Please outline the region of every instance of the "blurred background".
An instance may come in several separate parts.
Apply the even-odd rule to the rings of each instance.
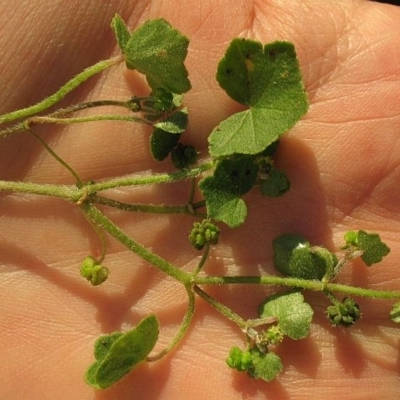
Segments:
[[[400,0],[373,0],[381,3],[385,3],[395,5],[400,5]]]

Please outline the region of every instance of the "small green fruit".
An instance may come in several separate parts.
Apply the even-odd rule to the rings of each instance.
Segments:
[[[90,283],[94,286],[100,285],[102,283],[108,278],[109,272],[108,268],[105,267],[100,264],[93,257],[89,256],[84,259],[81,265],[80,272],[82,277],[86,278]]]

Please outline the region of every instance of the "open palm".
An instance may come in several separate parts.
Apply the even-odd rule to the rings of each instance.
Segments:
[[[288,231],[305,235],[311,242],[334,249],[341,245],[344,232],[353,228],[379,232],[392,251],[383,264],[368,269],[359,262],[340,275],[341,282],[374,288],[399,289],[396,259],[400,251],[400,191],[397,184],[400,180],[400,71],[399,60],[400,9],[362,1],[237,1],[233,7],[231,1],[143,1],[73,2],[32,0],[16,12],[14,2],[3,0],[0,6],[2,57],[0,61],[1,113],[29,105],[54,92],[62,84],[84,68],[117,52],[109,24],[114,14],[119,12],[133,29],[147,19],[163,17],[191,39],[187,64],[193,88],[184,101],[190,111],[190,125],[185,137],[205,154],[208,134],[222,120],[239,109],[218,86],[214,78],[217,64],[230,40],[238,36],[269,42],[277,39],[295,42],[311,106],[305,118],[282,140],[277,161],[292,181],[292,190],[280,199],[267,199],[255,194],[248,195],[249,215],[245,225],[237,230],[223,229],[221,241],[204,268],[212,275],[273,273],[271,239]],[[113,271],[105,286],[93,288],[79,277],[79,264],[89,254],[99,255],[99,239],[78,208],[59,200],[1,193],[1,253],[0,352],[2,356],[0,398],[9,399],[231,399],[314,399],[395,398],[400,386],[398,363],[398,330],[387,318],[390,302],[359,300],[365,317],[351,330],[331,328],[324,314],[327,303],[319,294],[305,294],[317,311],[310,338],[299,342],[287,340],[279,351],[286,369],[275,383],[252,380],[228,369],[224,361],[231,346],[242,344],[243,334],[199,299],[193,326],[177,350],[157,363],[145,365],[105,392],[96,393],[83,382],[83,374],[93,359],[93,342],[98,335],[134,325],[144,316],[155,312],[162,325],[160,349],[168,343],[184,315],[186,302],[185,290],[110,239],[105,264]],[[49,126],[35,130],[77,170],[83,180],[96,180],[147,170],[161,171],[169,164],[156,164],[148,154],[148,128],[127,123],[98,122],[64,128]],[[194,268],[199,256],[187,243],[187,233],[192,222],[189,217],[130,214],[106,210],[109,216],[133,237],[179,267]],[[24,132],[5,139],[0,145],[0,179],[72,184],[74,180],[31,136]],[[90,81],[63,101],[63,105],[95,99],[124,98],[147,92],[142,77],[119,66]],[[245,318],[252,318],[269,289],[254,287],[204,288]],[[120,200],[135,202],[184,203],[190,190],[186,183],[167,187],[117,191]]]

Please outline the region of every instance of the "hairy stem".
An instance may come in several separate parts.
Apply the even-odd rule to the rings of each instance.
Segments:
[[[57,92],[38,103],[32,106],[8,113],[0,116],[0,124],[20,119],[26,118],[41,112],[47,109],[55,104],[65,97],[67,94],[91,77],[105,70],[106,69],[123,61],[124,59],[122,55],[105,60],[103,60],[89,67],[77,75],[61,87]],[[6,136],[5,132],[0,132],[0,136]]]
[[[234,284],[256,284],[269,285],[284,286],[300,288],[322,292],[326,290],[333,292],[339,292],[344,294],[370,298],[383,299],[400,299],[400,291],[376,290],[344,285],[345,284],[326,283],[315,280],[308,280],[293,278],[273,276],[274,275],[265,275],[263,276],[209,276],[205,277],[201,276],[194,277],[194,283],[197,285],[211,285]]]
[[[84,193],[83,190],[79,189],[75,186],[70,185],[68,186],[64,185],[46,184],[39,184],[27,182],[22,182],[4,181],[0,180],[0,191],[9,191],[14,192],[25,193],[35,195],[41,195],[53,197],[59,197],[74,202],[78,202],[82,197]]]
[[[199,286],[195,285],[194,290],[198,295],[215,309],[223,315],[235,323],[243,330],[247,329],[247,324],[245,320],[238,315],[229,308],[215,299],[200,288]]]
[[[118,178],[86,186],[87,194],[93,194],[100,191],[127,186],[136,186],[152,184],[171,183],[196,177],[202,173],[214,167],[214,163],[210,162],[209,163],[205,163],[186,171],[182,171],[171,173],[151,174],[122,178]]]
[[[195,297],[191,285],[185,285],[186,290],[188,295],[189,302],[188,303],[188,307],[181,325],[178,332],[167,347],[159,353],[155,355],[147,357],[147,361],[156,361],[162,358],[177,346],[182,339],[186,333],[189,327],[194,314],[195,308]]]
[[[84,185],[83,184],[79,176],[75,170],[64,160],[56,153],[53,150],[46,142],[44,139],[43,139],[32,130],[28,130],[42,145],[52,157],[70,172],[73,176],[80,187]]]
[[[124,211],[131,212],[157,213],[160,214],[185,214],[194,216],[203,217],[204,214],[197,213],[188,205],[180,205],[172,206],[166,205],[144,204],[134,204],[126,203],[107,198],[102,196],[91,196],[91,202],[101,204],[112,207],[117,208]]]
[[[148,121],[145,119],[132,116],[128,115],[117,115],[112,114],[108,115],[99,115],[80,117],[62,117],[62,118],[46,116],[39,116],[30,118],[25,121],[24,126],[25,129],[29,129],[30,125],[39,123],[44,124],[44,123],[63,124],[70,124],[90,122],[103,121],[121,121],[141,123],[149,125],[152,125],[152,122]]]
[[[199,263],[195,269],[192,274],[194,276],[198,275],[199,273],[202,269],[205,263],[208,258],[210,250],[210,246],[211,247],[209,243],[206,243],[204,252],[203,253],[202,257]]]
[[[40,184],[25,182],[19,182],[0,180],[0,191],[7,191],[63,198],[72,202],[76,203],[97,192],[120,187],[137,186],[164,183],[172,183],[192,178],[198,176],[203,172],[213,167],[213,163],[206,163],[187,171],[180,171],[175,173],[139,175],[129,177],[117,178],[98,183],[91,184],[87,184],[82,187],[78,188],[74,185]],[[198,206],[194,203],[193,209],[201,208],[201,204]]]
[[[149,263],[163,272],[186,285],[191,282],[191,275],[181,270],[135,241],[126,234],[116,225],[109,219],[98,209],[90,203],[84,202],[80,206],[90,220],[95,224],[100,227],[116,239],[130,250]]]
[[[45,115],[51,117],[58,117],[69,114],[74,112],[96,107],[112,106],[125,108],[130,110],[134,112],[140,111],[140,103],[134,101],[131,99],[127,101],[113,100],[99,100],[79,103],[65,108],[60,109],[50,114]]]

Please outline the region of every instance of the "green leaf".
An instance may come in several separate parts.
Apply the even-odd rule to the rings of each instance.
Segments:
[[[249,376],[256,379],[260,379],[264,380],[268,382],[273,380],[283,369],[283,365],[281,360],[279,356],[273,352],[263,353],[256,347],[250,350],[251,356],[251,364],[248,368],[247,372]]]
[[[398,302],[394,304],[390,312],[390,319],[394,322],[398,324],[400,323],[400,302]]]
[[[298,292],[289,292],[287,293],[281,293],[270,296],[265,301],[260,307],[260,317],[263,318],[273,316],[278,317],[278,326],[284,335],[286,335],[293,339],[302,339],[308,337],[310,331],[310,327],[314,311],[309,304],[304,302],[304,298],[302,294]]]
[[[279,139],[273,142],[264,149],[259,155],[260,156],[266,158],[271,157],[275,154],[278,149],[280,144],[280,140]]]
[[[112,20],[111,25],[112,28],[115,34],[117,41],[118,44],[121,50],[124,50],[126,45],[128,42],[131,36],[131,34],[126,25],[124,21],[120,15],[116,14]]]
[[[143,105],[150,108],[154,113],[154,110],[164,111],[171,111],[175,110],[183,104],[184,95],[172,93],[167,91],[163,88],[156,88],[151,94],[150,99],[143,101]]]
[[[285,173],[274,168],[272,168],[268,175],[268,179],[262,180],[261,185],[261,193],[270,197],[277,197],[281,196],[287,192],[290,188],[290,182],[287,177]]]
[[[231,98],[251,108],[233,115],[216,127],[209,137],[209,150],[211,155],[215,157],[230,155],[235,153],[256,154],[261,152],[295,124],[306,112],[308,108],[308,102],[304,89],[300,69],[293,44],[286,42],[274,42],[263,47],[261,43],[250,40],[240,39],[233,39],[218,67],[217,80]]]
[[[331,253],[331,257],[327,257],[325,252],[321,253],[321,247],[311,247],[309,242],[303,236],[295,234],[285,234],[273,239],[274,261],[275,268],[280,272],[286,275],[302,279],[322,279],[328,271],[330,275],[337,258]]]
[[[125,333],[117,331],[110,334],[104,335],[98,338],[95,343],[94,347],[94,351],[95,359],[99,361],[103,360],[110,350],[111,347],[114,342]]]
[[[231,228],[236,228],[242,224],[243,224],[247,216],[247,206],[243,199],[222,192],[220,196],[211,186],[204,190],[211,191],[207,196],[208,200],[206,201],[207,205],[207,212],[208,216],[226,224]],[[214,194],[211,194],[212,190]]]
[[[353,247],[362,251],[361,258],[367,266],[370,266],[381,261],[382,261],[383,257],[390,253],[390,248],[386,244],[382,242],[379,235],[372,233],[368,233],[362,230],[356,231],[350,231],[345,234],[345,238],[347,246]]]
[[[153,125],[156,128],[162,129],[163,131],[171,133],[176,134],[184,132],[187,126],[188,122],[188,113],[187,108],[183,108],[183,109],[168,115]]]
[[[176,134],[167,132],[161,129],[155,128],[150,138],[150,147],[152,155],[155,160],[160,161],[164,160],[176,146],[178,143],[180,138],[180,134]]]
[[[149,86],[154,90],[162,88],[169,92],[180,94],[187,92],[191,87],[188,77],[188,73],[184,65],[184,61],[186,57],[189,40],[162,18],[145,22],[140,28],[133,32],[124,49],[126,64],[129,69],[135,69],[146,75]]]
[[[327,249],[323,247],[317,246],[313,246],[311,249],[312,252],[319,260],[325,267],[325,273],[322,279],[327,281],[331,280],[336,277],[337,273],[341,270],[336,268],[338,265],[338,260],[335,254],[331,252]]]
[[[158,338],[158,319],[154,316],[149,316],[141,321],[136,328],[124,333],[116,332],[101,337],[96,341],[94,353],[97,360],[89,367],[84,378],[88,384],[97,389],[105,389],[118,381],[135,367],[146,359],[147,356],[153,348]]]
[[[205,197],[208,217],[225,223],[232,228],[239,226],[243,223],[247,215],[247,207],[244,201],[240,197],[249,191],[255,183],[257,176],[258,168],[250,157],[246,156],[238,156],[231,159],[224,159],[218,162],[213,176],[207,177],[199,182],[199,187]]]

